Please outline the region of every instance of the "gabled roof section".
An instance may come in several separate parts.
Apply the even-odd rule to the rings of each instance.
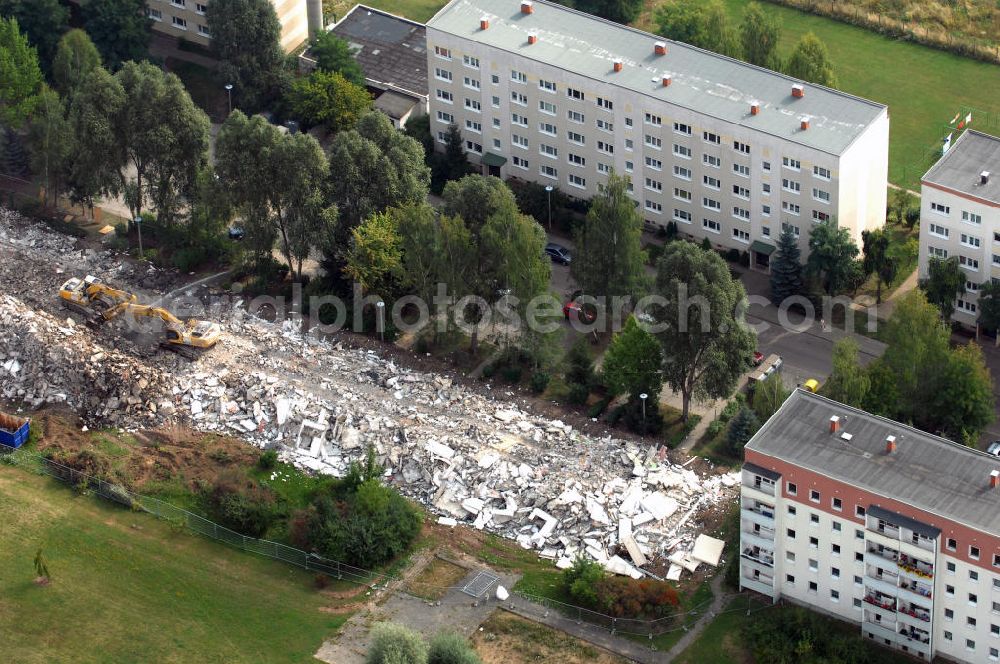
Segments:
[[[393,88],[425,97],[428,93],[427,58],[426,53],[426,28],[421,24],[359,3],[337,23],[328,30],[348,42],[367,79],[378,87]]]

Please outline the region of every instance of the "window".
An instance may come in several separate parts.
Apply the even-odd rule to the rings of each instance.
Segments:
[[[610,174],[611,168],[609,164],[598,162],[597,167],[597,172],[604,174]],[[631,162],[626,162],[626,171],[631,172],[632,170],[631,166]],[[631,180],[628,183],[628,190],[629,192],[633,191],[633,186]]]
[[[966,639],[966,649],[970,651],[974,651],[975,649],[975,641],[970,639]]]
[[[481,85],[479,80],[466,76],[463,79],[463,85],[468,88],[476,90],[480,90]]]
[[[750,240],[750,236],[749,232],[740,229],[734,228],[732,231],[733,238],[739,242],[748,244]]]
[[[554,147],[543,143],[539,145],[539,153],[552,158],[557,158],[558,154],[558,150]]]
[[[957,551],[957,541],[953,538],[946,538],[946,548],[950,551]]]
[[[436,95],[437,99],[444,102],[449,104],[453,103],[453,96],[451,92],[439,89],[436,89]]]
[[[782,189],[789,192],[798,193],[800,192],[801,186],[798,182],[787,179],[782,179]]]
[[[673,171],[675,176],[681,179],[689,181],[691,180],[691,171],[687,168],[679,165],[675,165]]]
[[[691,159],[692,153],[691,148],[677,144],[673,144],[673,155],[686,159]]]
[[[196,3],[195,8],[196,6],[196,12],[199,14],[205,14],[207,10],[207,5],[202,3]]]
[[[993,560],[992,565],[995,567],[1000,567],[1000,554],[994,554],[993,556]],[[996,582],[999,579],[995,579]]]
[[[644,120],[645,124],[656,126],[662,126],[662,119],[660,116],[647,112],[644,115]]]
[[[539,82],[538,87],[543,90],[547,92],[555,93],[557,89],[556,83],[554,82],[540,79]]]
[[[683,210],[675,208],[673,211],[673,217],[674,219],[683,223],[690,224],[692,221],[692,216],[690,212]]]
[[[438,131],[437,134],[437,138],[438,142],[443,143],[447,143],[447,136],[446,132],[442,131]]]
[[[979,575],[977,571],[971,570],[969,572],[969,579],[972,581],[977,582],[979,578]]]
[[[841,546],[838,544],[834,543],[831,547],[832,552],[834,556],[839,556],[841,552]]]
[[[529,142],[527,138],[516,134],[512,134],[512,143],[517,147],[525,149],[529,148]]]
[[[750,148],[749,144],[746,144],[738,141],[734,141],[733,146],[734,150],[741,153],[746,154],[750,154]]]
[[[585,166],[586,162],[585,158],[579,155],[568,153],[567,158],[568,162],[574,165]]]
[[[720,222],[705,218],[703,220],[703,228],[711,232],[716,233],[721,233],[721,227]],[[794,538],[794,531],[790,531],[792,534],[788,537]]]
[[[981,241],[978,237],[970,235],[963,233],[961,236],[961,243],[966,246],[974,248],[981,248]]]
[[[817,537],[810,537],[809,539],[810,547],[813,548],[818,548],[818,544],[819,542]]]
[[[690,202],[692,199],[692,194],[688,191],[678,188],[674,188],[673,194],[674,198],[685,201]]]
[[[691,126],[683,123],[673,122],[673,129],[676,134],[677,133],[690,136],[692,132]]]
[[[516,83],[525,84],[527,83],[527,76],[525,73],[515,70],[511,70],[511,80]]]
[[[814,513],[810,513],[810,519],[811,523],[818,524],[820,520],[818,514],[813,512]]]
[[[835,602],[839,601],[840,594],[839,596],[839,591],[835,590],[831,590],[830,592],[831,600]]]
[[[794,552],[790,551],[786,551],[786,560],[790,562],[794,562],[796,558],[796,556]]]
[[[502,143],[501,139],[497,138],[493,138],[493,145],[494,149],[498,150],[502,149]]]
[[[860,505],[856,505],[855,510],[855,516],[859,518],[864,518],[866,513],[866,509]]]
[[[567,88],[567,96],[574,99],[583,101],[585,97],[584,93],[578,90],[571,88]]]
[[[716,156],[705,154],[703,157],[703,162],[704,164],[714,168],[720,168],[721,164],[721,159]]]
[[[495,95],[494,94],[491,98],[491,103],[493,107],[498,108],[500,107],[500,97]]]
[[[809,559],[808,562],[809,570],[814,572],[818,571],[818,564],[817,560],[811,559]]]
[[[946,563],[946,568],[948,573],[953,575],[956,571],[956,566],[954,562],[950,561]]]
[[[540,122],[538,128],[539,132],[552,136],[557,136],[557,130],[554,124],[544,122]]]
[[[787,508],[787,513],[792,516],[796,515],[797,511],[796,507],[793,505],[788,505]]]
[[[974,259],[960,254],[959,259],[959,263],[961,266],[973,271],[978,271],[979,267],[979,263],[978,259]]]
[[[482,145],[474,142],[470,140],[466,140],[466,148],[467,150],[478,154],[482,154]]]
[[[795,483],[787,482],[786,485],[786,492],[791,496],[797,495],[797,486]]]
[[[795,579],[794,575],[788,574],[786,574],[786,582],[792,585],[794,585],[795,581]]]
[[[858,609],[862,608],[862,600],[858,598],[853,598],[853,604],[854,608],[858,608]]]
[[[972,617],[967,617],[967,625],[971,627],[975,628],[977,624],[977,622],[976,618]]]
[[[540,112],[545,113],[551,115],[555,115],[557,110],[555,105],[551,103],[544,101],[539,101],[539,108]]]
[[[830,220],[830,214],[816,210],[812,210],[812,218],[814,222],[819,223],[824,223]]]
[[[645,202],[645,209],[652,212],[658,214],[662,214],[662,204],[653,201],[647,200]]]
[[[860,552],[855,552],[855,562],[859,562],[863,563],[864,561],[864,557],[862,553]]]
[[[464,103],[465,108],[474,112],[481,112],[481,102],[477,100],[466,98]]]
[[[831,172],[829,169],[818,166],[813,166],[813,175],[818,178],[826,180],[831,180]]]
[[[500,79],[499,75],[495,74],[491,74],[491,81],[493,85],[499,85]]]
[[[662,183],[656,180],[647,177],[645,180],[645,188],[649,190],[660,192],[662,191]]]
[[[538,173],[544,177],[555,179],[558,179],[558,173],[557,169],[551,166],[547,165],[541,165]]]
[[[928,230],[929,234],[946,239],[949,235],[949,229],[940,225],[929,223]]]
[[[762,236],[766,237],[770,237],[771,234],[770,227],[766,226],[762,226],[764,227],[761,227],[761,232]]]
[[[480,63],[478,58],[473,56],[467,55],[463,55],[463,62],[464,66],[474,69],[480,69]]]
[[[522,93],[515,91],[511,91],[511,100],[512,102],[521,106],[527,106],[528,99],[526,95]]]
[[[633,121],[631,117],[626,117],[625,120],[625,126],[629,128],[633,127]]]
[[[568,175],[568,181],[570,185],[575,187],[582,188],[586,188],[586,182],[584,178],[572,173]]]
[[[466,120],[465,123],[466,129],[467,129],[475,133],[482,133],[482,126],[480,122],[470,120]]]
[[[501,122],[499,118],[493,118],[492,122],[495,129],[500,129],[501,127]]]
[[[928,254],[935,257],[942,258],[947,258],[948,254],[947,250],[931,246],[928,246]]]
[[[751,214],[749,210],[738,206],[733,206],[733,216],[739,219],[746,221],[750,221]]]
[[[825,203],[829,203],[831,198],[830,193],[813,187],[812,191],[812,195],[814,199]]]
[[[614,150],[614,146],[610,143],[602,141],[598,141],[597,146],[597,150],[608,154],[613,154]]]
[[[782,227],[783,232],[788,231],[792,232],[793,236],[797,238],[800,237],[800,229],[798,226],[790,224],[783,222]]]
[[[528,120],[526,116],[523,116],[516,113],[512,113],[512,124],[518,125],[524,127],[528,127]]]
[[[660,160],[647,156],[645,159],[645,164],[646,166],[655,170],[662,170],[662,163]],[[675,174],[676,172],[676,167],[675,168]]]
[[[707,197],[703,197],[702,205],[707,209],[715,211],[721,211],[721,203],[713,199]]]
[[[644,145],[657,149],[662,149],[662,142],[660,138],[650,135],[646,134],[644,138]]]
[[[606,110],[613,110],[613,101],[599,97],[597,97],[596,102],[597,106]]]
[[[187,21],[184,19],[176,16],[172,16],[172,23],[173,27],[183,30],[187,30]]]
[[[945,611],[945,619],[948,620],[953,620],[954,616],[954,611],[951,609],[946,608]]]
[[[707,131],[703,131],[703,140],[710,143],[717,144],[721,144],[721,137],[717,134]]]
[[[765,172],[770,172],[771,170],[771,166],[770,162],[766,161],[763,161],[761,165],[762,165],[762,170]]]
[[[981,215],[971,213],[967,211],[962,211],[962,220],[965,222],[977,225],[980,225],[982,221]]]
[[[995,661],[1000,659],[1000,649],[993,647],[989,647],[989,653],[990,659]]]
[[[567,139],[571,142],[583,145],[585,144],[585,138],[582,134],[568,130],[567,135]]]
[[[703,183],[708,187],[716,190],[720,190],[721,186],[721,181],[718,179],[707,175],[703,177]]]
[[[161,10],[150,8],[148,8],[147,13],[149,18],[155,21],[162,21],[162,14]]]
[[[762,193],[766,195],[770,195],[771,191],[771,185],[768,183],[762,183]]]
[[[514,156],[512,159],[514,166],[518,167],[518,168],[526,170],[529,168],[529,161],[518,156]]]
[[[809,494],[810,501],[818,503],[820,500],[820,492],[816,490],[810,490],[810,496]]]
[[[950,207],[939,203],[931,202],[931,210],[936,213],[944,215],[948,215],[950,212]]]
[[[814,593],[819,591],[818,590],[818,584],[815,582],[809,582],[809,591]]]
[[[979,560],[980,556],[980,551],[979,547],[975,546],[969,546],[969,557],[974,560]]]
[[[943,635],[945,640],[950,641],[952,641],[953,637],[952,632],[948,631],[944,631]]]
[[[796,215],[800,215],[800,205],[790,203],[786,201],[782,203],[782,209],[790,214]]]
[[[186,7],[186,0],[171,0],[171,4],[175,6],[183,8]]]
[[[739,198],[748,199],[750,198],[750,189],[746,188],[739,185],[733,185],[733,194]]]
[[[210,33],[208,27],[205,25],[199,24],[198,27],[198,31],[201,35],[206,37],[210,37]]]
[[[572,122],[579,123],[585,123],[585,118],[584,114],[573,110],[568,110],[567,115],[568,119]]]
[[[439,58],[447,60],[452,60],[451,50],[440,46],[435,46],[435,55]]]
[[[800,160],[794,159],[787,157],[782,157],[782,166],[791,170],[799,171],[801,168],[801,164]]]
[[[600,119],[596,120],[596,125],[598,129],[608,132],[614,132],[614,127],[613,123]]]
[[[634,147],[634,143],[632,139],[628,138],[626,138],[624,143],[626,151],[632,151]]]
[[[741,164],[733,164],[733,172],[738,175],[742,177],[750,177],[750,170],[749,166]]]

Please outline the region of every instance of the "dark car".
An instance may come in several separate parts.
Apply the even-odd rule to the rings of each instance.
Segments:
[[[572,259],[572,257],[568,249],[561,245],[554,243],[548,243],[545,248],[545,253],[550,257],[552,261],[564,265],[569,265]]]
[[[245,232],[243,228],[234,226],[228,229],[228,235],[230,239],[235,240],[241,240],[245,237]]]

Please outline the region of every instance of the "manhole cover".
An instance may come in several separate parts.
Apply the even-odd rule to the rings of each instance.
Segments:
[[[462,592],[474,598],[479,598],[489,592],[493,585],[499,582],[500,577],[490,572],[484,571],[480,571],[463,587]]]

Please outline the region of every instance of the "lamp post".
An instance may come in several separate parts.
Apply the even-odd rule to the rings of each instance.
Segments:
[[[380,300],[376,304],[377,322],[377,326],[381,340],[384,344],[384,314],[385,302]]]
[[[232,103],[231,92],[233,88],[233,84],[227,84],[224,86],[227,92],[228,98],[228,103],[229,115],[232,111]]]
[[[643,432],[644,436],[646,432],[646,401],[648,397],[648,393],[641,393],[639,396],[641,401],[642,409]]]
[[[141,215],[137,215],[134,220],[137,228],[139,248],[139,255],[141,260],[143,257],[143,252],[142,239],[141,228],[142,220]]]
[[[554,188],[550,185],[547,185],[545,188],[547,195],[548,222],[548,228],[550,232],[552,228],[551,205],[551,194]]]

